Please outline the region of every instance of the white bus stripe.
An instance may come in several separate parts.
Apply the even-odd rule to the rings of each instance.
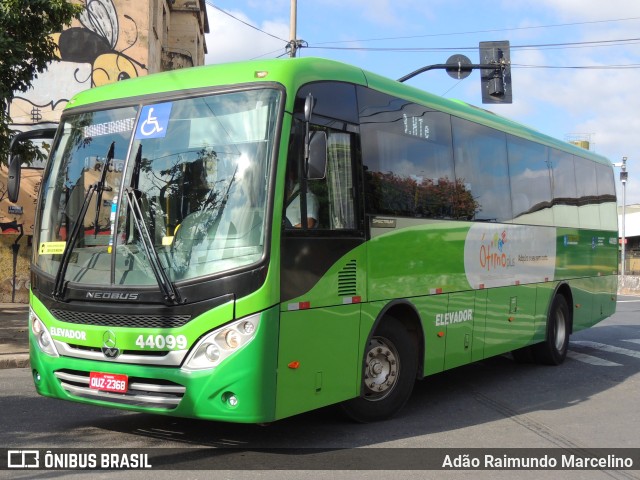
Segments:
[[[610,367],[615,366],[622,366],[621,364],[613,362],[596,357],[582,353],[577,352],[569,350],[567,353],[567,356],[575,360],[585,363],[593,365]]]
[[[594,348],[606,352],[624,355],[640,359],[640,352],[628,349],[617,347],[596,342],[586,341],[573,341],[570,343],[575,345]]]

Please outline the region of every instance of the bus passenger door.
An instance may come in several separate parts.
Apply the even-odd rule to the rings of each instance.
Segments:
[[[536,284],[527,284],[517,286],[489,289],[487,295],[487,305],[486,326],[484,338],[484,357],[486,358],[505,353],[520,348],[529,344],[533,336],[536,317]]]
[[[472,356],[472,342],[475,317],[475,291],[455,293],[449,295],[448,312],[440,321],[446,324],[446,335],[445,358],[444,366],[445,370],[470,363]]]
[[[290,154],[287,190],[283,207],[283,223],[281,251],[281,310],[276,409],[276,417],[281,418],[355,397],[359,392],[360,303],[366,300],[364,232],[362,228],[363,218],[355,179],[355,132],[321,128],[327,139],[327,168],[323,178],[306,179],[306,188],[296,179],[297,161],[295,154]],[[306,210],[307,219],[301,218],[301,213]]]

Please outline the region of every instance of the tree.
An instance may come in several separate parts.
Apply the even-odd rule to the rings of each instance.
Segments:
[[[50,35],[60,31],[79,15],[84,6],[70,3],[65,0],[0,0],[0,163],[5,163],[8,157],[10,138],[13,132],[10,128],[11,120],[8,114],[8,107],[16,92],[26,92],[38,74],[46,70],[50,62],[59,60],[57,56],[57,47]]]

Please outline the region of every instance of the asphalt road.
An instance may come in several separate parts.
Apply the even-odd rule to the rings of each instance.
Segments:
[[[0,448],[145,448],[190,447],[206,453],[213,447],[236,447],[223,463],[225,470],[168,472],[164,471],[137,472],[137,478],[306,478],[384,478],[401,475],[405,478],[469,478],[470,473],[463,471],[396,471],[398,455],[417,455],[432,448],[450,449],[485,448],[560,448],[579,450],[640,447],[640,410],[638,406],[640,381],[640,297],[619,297],[618,313],[595,327],[572,336],[568,358],[561,367],[516,364],[508,355],[490,359],[430,377],[417,384],[412,399],[399,416],[389,421],[363,425],[347,421],[332,407],[283,420],[267,426],[227,424],[123,412],[38,397],[33,388],[29,370],[25,368],[0,370],[0,413],[3,433]],[[484,471],[472,473],[474,478],[573,478],[640,479],[640,470],[596,471]],[[343,451],[353,456],[356,467],[363,467],[355,459],[354,449],[375,449],[376,457],[390,459],[388,471],[354,470],[342,463],[331,465],[332,451]],[[133,472],[74,472],[74,478],[129,478]],[[11,473],[11,478],[31,478],[37,474],[48,477],[65,476],[62,472],[0,472]],[[243,470],[242,466],[255,460],[255,455],[265,460],[265,470]],[[327,460],[320,469],[314,461],[324,455]]]

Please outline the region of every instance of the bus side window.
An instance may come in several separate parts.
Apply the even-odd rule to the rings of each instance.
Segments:
[[[324,230],[347,230],[356,228],[354,200],[352,134],[345,132],[329,131],[327,146],[328,151],[326,175],[322,179],[307,180],[307,192],[306,196],[308,228]],[[301,200],[295,155],[291,155],[287,167],[287,188],[285,198],[285,226],[289,228],[301,228]]]
[[[513,218],[510,197],[511,196],[508,170],[506,137],[504,133],[457,117],[452,117],[452,124],[456,181],[467,186],[477,205],[473,220],[491,222],[498,222],[509,221]]]
[[[354,189],[352,160],[353,156],[352,147],[352,135],[344,132],[331,132],[328,138],[328,156],[326,181],[328,216],[328,223],[327,228],[333,230],[352,229],[356,228],[354,201]]]
[[[306,197],[306,202],[307,220],[306,224],[307,228],[315,228],[318,223],[318,211],[316,193],[309,189],[309,184],[307,184],[307,192],[301,192],[300,172],[303,158],[304,142],[304,128],[303,123],[299,121],[295,121],[293,125],[286,168],[286,176],[283,218],[285,229],[297,229],[305,227],[302,220],[302,200]]]

